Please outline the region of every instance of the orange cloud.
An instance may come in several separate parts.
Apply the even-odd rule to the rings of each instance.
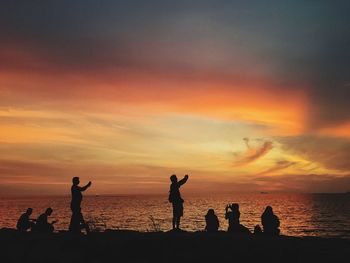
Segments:
[[[337,125],[333,127],[330,127],[321,129],[318,131],[316,132],[320,135],[326,136],[330,136],[341,137],[350,138],[350,122],[348,122],[341,125]]]
[[[225,83],[213,79],[204,83],[197,80],[164,79],[160,76],[144,73],[126,72],[122,74],[118,72],[107,72],[101,75],[97,74],[92,75],[62,75],[58,80],[56,76],[24,73],[20,74],[16,73],[0,74],[0,85],[4,88],[0,90],[2,97],[0,101],[3,106],[14,107],[31,107],[62,110],[82,110],[86,112],[117,112],[125,105],[141,111],[154,113],[163,112],[175,112],[183,114],[193,114],[229,120],[241,120],[262,125],[270,126],[271,133],[288,135],[301,133],[304,129],[306,116],[307,100],[305,94],[299,90],[281,93],[276,86],[268,81],[259,83],[250,83],[246,81],[235,81],[231,84],[229,80]]]
[[[234,167],[235,166],[242,166],[247,165],[261,158],[267,154],[273,147],[273,145],[271,141],[265,141],[260,145],[256,147],[254,147],[250,146],[250,142],[249,138],[243,138],[244,141],[247,147],[247,148],[246,152],[242,153],[243,154],[235,153]]]
[[[258,175],[268,175],[273,174],[280,171],[295,165],[296,163],[297,162],[292,162],[285,160],[278,160],[280,161],[276,161],[276,163],[271,167],[257,174]]]

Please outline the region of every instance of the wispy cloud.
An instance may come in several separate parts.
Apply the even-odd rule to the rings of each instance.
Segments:
[[[290,153],[295,154],[309,161],[318,163],[326,168],[331,169],[347,172],[350,170],[350,140],[346,138],[342,138],[319,136],[306,135],[304,136],[293,136],[276,138],[282,145],[283,150]]]
[[[264,141],[260,144],[256,146],[251,146],[250,139],[245,137],[243,140],[247,148],[245,152],[241,153],[234,153],[235,157],[233,162],[234,166],[242,166],[247,165],[257,160],[267,154],[273,148],[273,144],[272,141],[268,141],[268,140]]]
[[[291,162],[287,160],[280,160],[275,162],[275,165],[257,174],[260,175],[269,175],[280,171],[288,168],[295,165],[297,163],[295,162]]]

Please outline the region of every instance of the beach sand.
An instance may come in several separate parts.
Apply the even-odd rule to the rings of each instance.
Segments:
[[[261,236],[236,236],[223,232],[215,234],[210,234],[203,232],[172,232],[144,233],[132,231],[115,231],[109,230],[98,233],[92,233],[88,236],[84,235],[78,236],[67,233],[56,233],[49,235],[44,235],[29,233],[20,233],[11,229],[1,229],[0,234],[0,262],[4,263],[11,262],[90,262],[208,262],[332,262],[349,262],[350,256],[350,240],[338,238],[301,237],[288,237],[284,236],[272,238]]]

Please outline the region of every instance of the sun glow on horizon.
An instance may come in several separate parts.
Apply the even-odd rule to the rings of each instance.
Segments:
[[[62,193],[74,175],[94,181],[98,193],[150,193],[167,191],[169,174],[192,174],[193,184],[189,189],[199,191],[299,191],[303,192],[328,191],[350,191],[350,156],[349,65],[346,54],[349,44],[348,17],[338,5],[319,1],[311,6],[294,2],[287,7],[283,4],[275,3],[272,15],[270,6],[243,2],[227,2],[215,5],[176,2],[172,8],[157,2],[149,9],[142,5],[118,2],[110,6],[84,2],[84,11],[71,12],[73,3],[64,2],[51,10],[51,4],[3,4],[0,31],[0,181],[0,191],[10,195],[22,188],[24,192]],[[52,15],[46,16],[49,9]]]

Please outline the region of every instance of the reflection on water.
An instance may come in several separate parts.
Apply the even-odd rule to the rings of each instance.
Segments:
[[[215,209],[220,221],[220,229],[227,230],[227,223],[224,219],[224,209],[226,204],[235,202],[240,204],[241,222],[252,231],[256,224],[260,224],[260,216],[266,206],[271,205],[281,221],[281,228],[282,234],[300,236],[310,235],[315,236],[334,236],[350,238],[350,195],[342,194],[234,194],[230,195],[218,195],[210,197],[196,196],[186,196],[185,213],[181,225],[183,229],[191,231],[203,230],[205,225],[204,216],[209,208]],[[83,203],[83,209],[86,219],[92,223],[96,229],[128,229],[144,231],[152,231],[155,227],[150,218],[152,216],[157,227],[165,231],[171,229],[171,206],[167,200],[167,196],[85,196]],[[55,227],[63,230],[68,228],[70,218],[69,197],[36,197],[26,198],[22,197],[12,198],[0,198],[0,227],[14,227],[19,216],[28,207],[34,208],[33,219],[50,206],[55,210],[51,218],[60,220]]]

